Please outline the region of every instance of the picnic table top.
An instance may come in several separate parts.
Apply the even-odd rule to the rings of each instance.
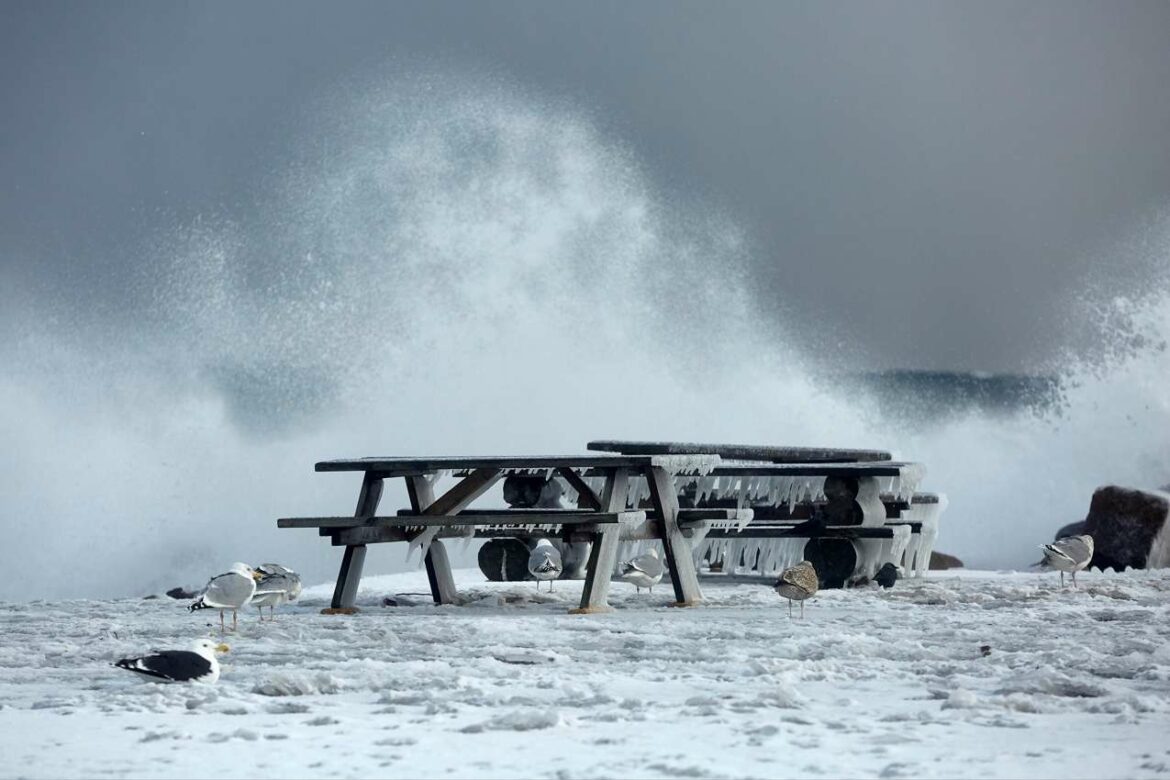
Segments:
[[[570,455],[566,456],[448,456],[426,457],[370,457],[321,461],[314,468],[319,472],[354,471],[377,472],[387,476],[403,476],[427,474],[446,470],[509,469],[538,471],[560,468],[584,469],[643,468],[655,465],[666,465],[667,461],[662,455]]]
[[[806,447],[793,447],[708,443],[624,441],[618,440],[600,440],[587,443],[587,449],[594,451],[615,452],[624,455],[661,455],[714,454],[728,460],[746,460],[767,461],[775,463],[836,463],[890,461],[893,457],[889,452],[877,450]]]

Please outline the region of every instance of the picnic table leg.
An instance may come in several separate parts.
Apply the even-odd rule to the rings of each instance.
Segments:
[[[456,600],[457,592],[448,555],[442,540],[434,539],[429,543],[424,560],[433,601],[437,604],[453,604]],[[408,494],[414,511],[421,514],[436,501],[431,483],[422,477],[409,477],[408,482]]]
[[[366,545],[348,545],[345,550],[329,611],[349,611],[353,610],[366,554]],[[383,482],[382,478],[366,472],[362,485],[354,515],[358,517],[369,517],[375,514],[382,494]]]
[[[620,544],[621,528],[616,525],[604,525],[593,542],[587,567],[586,578],[579,607],[570,611],[570,614],[591,614],[611,611],[607,599],[610,583],[616,563]],[[625,511],[629,471],[617,468],[609,477],[600,503],[602,511],[608,513]]]
[[[690,540],[685,537],[678,524],[678,498],[671,475],[658,466],[645,469],[645,475],[649,484],[651,499],[660,519],[659,528],[666,559],[670,569],[677,606],[692,606],[698,604],[702,599]]]

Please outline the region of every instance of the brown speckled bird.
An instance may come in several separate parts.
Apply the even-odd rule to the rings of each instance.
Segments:
[[[792,602],[798,600],[801,604],[801,617],[803,617],[803,601],[816,594],[819,585],[818,576],[814,567],[809,561],[802,561],[783,572],[774,587],[777,593],[788,600],[790,618],[792,614]]]

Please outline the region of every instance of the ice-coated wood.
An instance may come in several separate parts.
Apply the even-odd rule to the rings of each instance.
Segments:
[[[620,525],[601,526],[598,534],[592,545],[580,605],[575,612],[581,615],[609,610],[607,599],[610,583],[617,561],[617,556],[620,543]],[[629,472],[622,467],[613,471],[608,479],[600,501],[603,510],[608,513],[618,513],[625,509]]]
[[[652,467],[645,470],[653,505],[657,514],[660,537],[663,544],[667,564],[670,568],[672,585],[677,603],[683,605],[699,604],[702,599],[690,543],[679,526],[679,510],[677,494],[671,476],[662,468]]]
[[[439,500],[435,499],[432,483],[424,477],[414,476],[407,478],[408,495],[413,511],[422,514],[437,514],[436,510],[459,511],[484,492],[499,478],[498,472],[486,472],[477,470],[470,474],[445,493]],[[450,604],[455,602],[457,592],[449,559],[441,541],[432,538],[425,554],[424,561],[433,600],[437,604]]]
[[[330,606],[335,609],[353,607],[360,582],[367,548],[363,545],[346,546]],[[374,474],[368,473],[364,475],[354,514],[355,518],[374,516],[382,494],[383,479]]]
[[[649,465],[651,458],[647,456],[594,455],[570,455],[562,456],[447,456],[414,458],[396,457],[374,457],[333,460],[318,462],[315,467],[317,472],[355,471],[376,472],[386,477],[419,475],[445,471],[488,469],[503,470],[519,469],[535,471],[564,468],[578,469],[595,468],[636,467]]]
[[[841,463],[887,461],[892,459],[891,453],[878,450],[799,447],[706,443],[623,441],[604,440],[588,442],[587,449],[592,451],[613,452],[625,455],[663,455],[712,454],[728,460],[768,461],[774,463]]]

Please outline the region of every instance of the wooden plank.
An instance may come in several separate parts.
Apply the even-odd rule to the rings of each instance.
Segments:
[[[476,499],[488,491],[502,476],[500,470],[483,468],[475,470],[452,487],[448,491],[421,510],[414,510],[429,515],[452,515],[460,512]],[[418,479],[413,477],[407,483],[413,483]]]
[[[881,463],[837,463],[741,464],[735,463],[719,465],[710,472],[710,476],[815,476],[856,478],[875,477],[902,477],[906,471],[923,469],[920,465],[915,463],[890,461]]]
[[[344,553],[331,603],[332,609],[348,609],[353,608],[360,583],[366,552],[365,545],[347,545]],[[375,515],[383,490],[383,480],[376,475],[367,473],[364,477],[355,509],[355,518]]]
[[[396,516],[377,516],[366,518],[357,518],[348,516],[328,517],[285,518],[277,522],[284,528],[309,528],[338,529],[371,526],[416,527],[478,526],[489,525],[568,525],[607,524],[640,522],[646,519],[645,512],[640,510],[617,513],[607,513],[567,511],[563,513],[546,510],[501,510],[497,512],[478,511],[435,517],[414,514],[412,510],[403,510]]]
[[[334,516],[332,517],[311,517],[281,518],[277,520],[278,528],[319,528],[323,529],[356,527],[371,518],[364,518],[353,516]],[[322,535],[329,535],[327,531]]]
[[[650,456],[594,455],[569,455],[563,456],[449,456],[414,458],[392,457],[377,457],[331,460],[319,462],[314,467],[319,472],[358,471],[381,473],[385,477],[402,476],[417,476],[443,471],[490,469],[501,470],[517,469],[538,471],[555,470],[561,468],[579,469],[593,468],[640,467],[650,464]]]
[[[683,533],[678,522],[678,500],[672,477],[663,468],[649,466],[644,473],[649,485],[652,503],[658,514],[658,523],[667,563],[670,567],[673,587],[677,605],[684,606],[696,605],[703,600],[694,563],[690,541]]]
[[[623,455],[702,454],[718,455],[724,459],[737,460],[765,461],[775,463],[842,463],[888,461],[892,459],[891,453],[878,450],[810,447],[796,447],[706,443],[616,441],[609,440],[588,442],[587,449],[592,451],[615,452]]]
[[[382,524],[391,524],[407,526],[448,525],[559,525],[629,523],[645,521],[646,513],[640,509],[614,513],[543,510],[500,510],[492,512],[484,510],[437,517],[400,513],[397,517],[371,519]]]
[[[846,539],[869,538],[893,538],[895,531],[889,526],[878,527],[848,526],[825,526],[817,528],[801,528],[790,526],[749,526],[742,531],[712,528],[707,532],[707,538],[835,538]]]
[[[620,526],[603,525],[591,548],[580,605],[571,614],[586,614],[610,611],[607,599],[611,580],[617,561],[617,556],[620,544]],[[625,509],[629,475],[628,469],[619,468],[610,472],[600,502],[606,513],[619,514]]]
[[[596,495],[592,489],[578,473],[570,468],[557,468],[557,474],[565,479],[578,494],[578,507],[601,511],[602,506],[600,498]]]

